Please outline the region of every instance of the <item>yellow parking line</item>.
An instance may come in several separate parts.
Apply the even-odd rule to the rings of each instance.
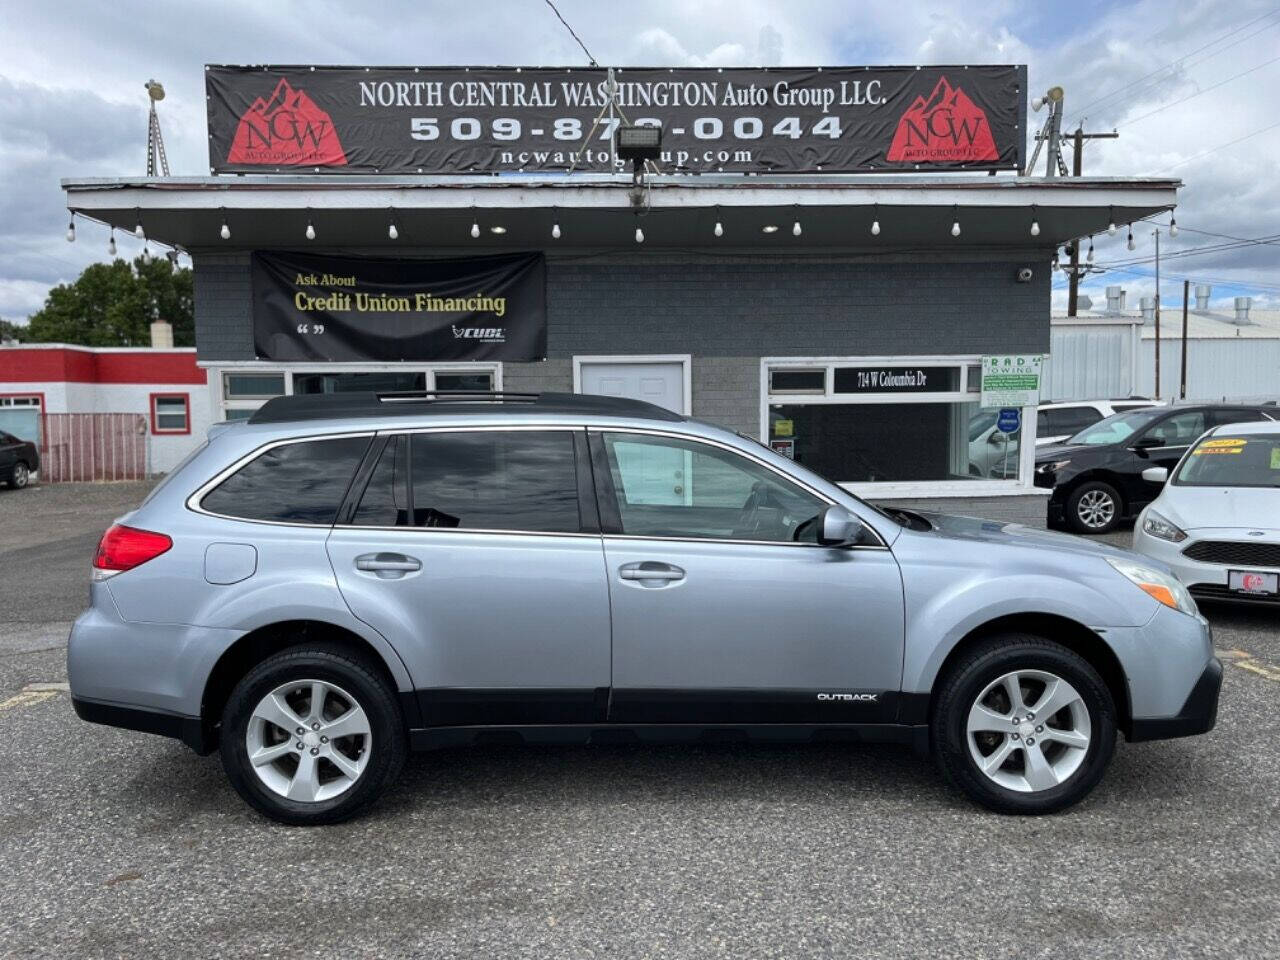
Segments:
[[[0,715],[20,707],[32,705],[58,696],[58,691],[34,690],[28,690],[20,693],[0,702]]]
[[[1250,671],[1265,678],[1276,682],[1280,682],[1280,668],[1274,667],[1260,663],[1250,658],[1234,661],[1236,666]]]

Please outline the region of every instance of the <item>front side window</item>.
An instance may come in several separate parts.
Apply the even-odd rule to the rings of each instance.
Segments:
[[[1280,432],[1272,434],[1253,434],[1241,437],[1218,435],[1207,438],[1195,446],[1183,461],[1174,479],[1175,485],[1227,487],[1280,487]]]
[[[245,465],[204,496],[200,506],[208,512],[240,519],[275,522],[329,525],[333,523],[356,468],[369,446],[370,437],[344,437],[283,444],[266,451]]]
[[[738,454],[709,445],[678,438],[606,432],[604,442],[623,535],[789,542],[817,542],[817,518],[826,503],[769,469]]]
[[[1152,438],[1161,441],[1162,446],[1185,446],[1191,443],[1205,431],[1205,417],[1203,411],[1187,411],[1170,417],[1154,425],[1144,434],[1142,439]]]
[[[398,483],[402,447],[396,449],[394,464],[380,463],[357,513],[359,518],[371,496],[379,499],[376,509],[383,525],[394,509],[397,525],[457,529],[560,533],[581,532],[574,443],[571,431],[494,431],[446,431],[411,435],[408,440],[407,473],[410,485],[402,500],[398,490],[387,491],[386,485]],[[382,457],[385,462],[393,447],[389,444]],[[400,524],[400,511],[411,511]]]

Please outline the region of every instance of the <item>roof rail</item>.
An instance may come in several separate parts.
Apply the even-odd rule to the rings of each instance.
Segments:
[[[522,407],[521,412],[614,417],[675,422],[684,421],[684,417],[660,406],[634,399],[584,394],[445,390],[377,393],[365,392],[279,396],[269,400],[249,417],[250,424],[400,416],[441,416],[463,412],[492,413],[495,407],[506,405]]]

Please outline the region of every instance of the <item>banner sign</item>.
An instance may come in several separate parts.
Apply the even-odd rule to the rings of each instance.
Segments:
[[[546,357],[545,259],[540,253],[458,259],[422,260],[339,257],[312,254],[255,252],[252,256],[252,316],[256,357],[276,361],[530,361]]]
[[[445,174],[582,170],[610,172],[610,141],[619,122],[663,127],[663,172],[839,173],[932,170],[1003,170],[1023,167],[1026,126],[1026,66],[778,68],[647,68],[618,70],[614,117],[609,118],[607,73],[603,68],[263,67],[206,66],[206,83],[211,173],[324,172],[328,173]]]
[[[980,407],[985,408],[1014,408],[1026,406],[1034,406],[1039,403],[1042,368],[1044,359],[1043,355],[1000,355],[982,357],[982,367]]]

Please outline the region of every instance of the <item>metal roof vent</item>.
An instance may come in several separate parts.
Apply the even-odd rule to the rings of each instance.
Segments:
[[[1144,325],[1150,325],[1154,323],[1155,313],[1155,301],[1153,297],[1142,297],[1140,300],[1141,313]]]
[[[1234,298],[1235,314],[1234,323],[1238,325],[1247,325],[1251,323],[1249,315],[1251,306],[1252,298],[1247,296],[1243,296]]]
[[[1125,300],[1125,292],[1123,288],[1118,286],[1107,286],[1106,291],[1107,305],[1106,312],[1109,314],[1119,314],[1124,310]]]
[[[1204,312],[1209,310],[1209,303],[1212,290],[1212,286],[1207,284],[1197,284],[1195,288],[1196,310]]]

